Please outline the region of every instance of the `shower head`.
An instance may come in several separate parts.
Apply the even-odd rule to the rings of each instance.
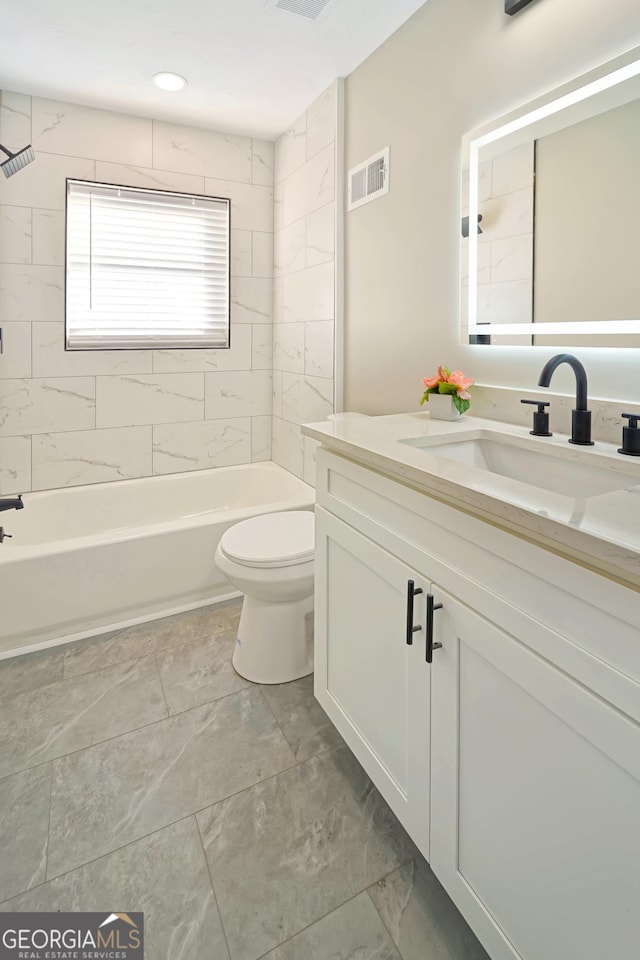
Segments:
[[[30,144],[15,154],[9,151],[0,143],[0,150],[7,155],[8,159],[1,163],[0,166],[6,178],[9,178],[35,159],[34,151]]]

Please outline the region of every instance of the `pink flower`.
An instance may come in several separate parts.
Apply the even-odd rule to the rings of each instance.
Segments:
[[[466,377],[459,369],[451,373],[448,378],[448,382],[457,386],[458,390],[457,389],[458,396],[462,399],[472,399],[467,389],[474,383],[474,379]]]
[[[432,388],[436,386],[443,378],[438,375],[433,377],[426,377],[421,380],[423,384],[427,390]]]

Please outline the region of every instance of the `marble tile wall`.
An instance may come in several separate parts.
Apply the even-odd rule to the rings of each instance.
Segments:
[[[477,249],[477,318],[480,323],[532,323],[533,237],[534,197],[533,192],[534,156],[532,144],[525,144],[481,164],[479,169],[478,211],[483,216]],[[468,273],[468,239],[462,241],[461,271],[463,322],[467,307]],[[501,345],[525,345],[530,343],[530,336],[500,337]],[[468,182],[463,182],[463,215],[467,215]]]
[[[6,494],[271,459],[273,256],[273,143],[12,93],[0,94],[0,141],[16,149],[32,142],[37,161],[0,185],[0,320],[5,350],[0,356],[0,493]],[[232,205],[232,349],[64,353],[64,210],[66,177],[231,197]],[[320,100],[305,116],[302,138],[316,176],[287,191],[290,223],[310,215],[308,266],[321,271],[328,257],[323,251],[328,225],[323,207],[333,195],[328,112]],[[299,402],[315,415],[310,403],[316,380],[319,396],[329,396],[326,353],[321,323],[332,318],[319,274],[311,288],[319,294],[309,338],[311,381],[301,386],[291,383],[287,413]],[[303,290],[287,289],[289,317],[304,324]],[[292,176],[302,177],[296,151],[279,145],[279,157],[287,157]],[[294,340],[279,337],[279,350],[295,350]]]
[[[332,84],[277,141],[275,147],[273,382],[273,460],[311,484],[315,483],[315,443],[301,435],[300,424],[324,419],[333,412],[334,382],[336,163],[337,84]]]
[[[540,387],[534,382],[519,388],[476,384],[473,390],[472,415],[479,417],[527,426],[532,426],[532,407],[520,403],[522,398],[549,401],[550,428],[552,432],[571,435],[571,415],[576,401],[574,392],[561,394]],[[640,415],[640,404],[606,399],[588,397],[588,407],[592,415],[592,438],[597,441],[620,445],[622,441],[622,428],[628,423],[621,418],[622,411]],[[571,390],[573,377],[569,374],[567,390]]]

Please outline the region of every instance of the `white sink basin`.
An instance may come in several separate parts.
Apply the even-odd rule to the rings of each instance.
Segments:
[[[458,439],[423,437],[405,439],[401,442],[447,459],[544,489],[551,492],[577,498],[588,498],[640,485],[640,463],[638,471],[625,470],[615,459],[599,455],[593,451],[581,451],[577,448],[546,447],[523,437],[507,437],[484,430],[482,435],[466,436]]]

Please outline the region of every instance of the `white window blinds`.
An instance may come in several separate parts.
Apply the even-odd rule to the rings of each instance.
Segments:
[[[67,180],[66,320],[66,348],[71,350],[102,349],[229,347],[229,270],[230,200],[72,180]]]

